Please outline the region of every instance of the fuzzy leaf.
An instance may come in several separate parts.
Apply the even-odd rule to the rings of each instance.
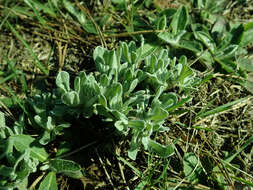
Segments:
[[[150,139],[148,145],[149,148],[160,156],[164,158],[166,158],[172,155],[173,153],[174,155],[174,148],[171,146],[165,146],[160,144],[155,141]]]
[[[78,179],[82,177],[83,177],[82,170],[79,164],[75,163],[74,161],[61,159],[53,159],[49,161],[50,168],[55,172],[58,173],[62,173],[70,177]]]
[[[209,34],[209,33],[202,31],[197,31],[195,32],[194,33],[195,37],[203,43],[204,43],[204,45],[208,48],[209,48],[213,53],[216,47],[215,43]]]
[[[164,15],[161,17],[160,18],[158,22],[157,29],[160,30],[165,30],[167,26],[167,20],[166,15]]]
[[[50,174],[49,172],[45,178],[44,178],[39,187],[39,190],[58,190],[56,179],[56,175],[55,172],[50,172]]]
[[[179,45],[179,47],[189,50],[195,53],[199,53],[203,51],[203,47],[202,46],[199,42],[195,41],[184,40],[180,40]]]
[[[63,94],[62,99],[63,103],[69,106],[74,106],[72,107],[76,106],[80,103],[79,96],[77,93],[78,92],[72,91],[70,92],[66,92],[68,93]]]
[[[35,143],[35,139],[28,135],[14,135],[10,137],[11,139],[12,141],[13,139],[14,145],[15,147],[18,151],[23,152],[26,150],[30,150],[30,153],[31,157],[37,159],[42,162],[45,161],[46,161],[49,156],[46,152],[44,148],[43,148],[37,143]]]
[[[69,74],[67,72],[64,71],[60,72],[57,76],[56,80],[56,84],[62,91],[66,93],[70,91],[69,82]]]
[[[97,32],[95,27],[91,21],[89,20],[85,14],[85,12],[79,12],[72,4],[72,3],[66,0],[63,0],[63,4],[66,10],[74,16],[79,22],[86,32],[96,34]]]
[[[180,33],[174,34],[167,32],[163,32],[158,34],[158,38],[159,38],[165,42],[170,44],[173,45],[177,46],[178,45],[181,38],[186,32],[185,30],[181,30],[183,31],[178,32]]]
[[[189,21],[189,17],[188,12],[185,6],[181,6],[173,16],[173,18],[171,22],[170,27],[172,28],[172,32],[174,35],[177,34],[182,31],[185,30],[186,27]]]
[[[216,58],[221,59],[227,59],[235,56],[236,52],[238,48],[238,45],[230,45],[221,50],[218,50],[218,51],[215,56]]]
[[[198,159],[193,152],[189,152],[184,155],[183,165],[184,163],[184,173],[187,179],[192,182],[197,182],[199,177],[200,177],[201,169],[201,167],[199,165],[199,161]]]
[[[165,120],[168,116],[168,112],[163,109],[160,107],[156,106],[155,108],[151,109],[151,110],[148,114],[148,119],[153,121],[157,123],[157,122],[161,122]]]

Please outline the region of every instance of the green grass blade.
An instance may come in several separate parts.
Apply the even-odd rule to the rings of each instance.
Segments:
[[[136,173],[138,177],[142,177],[142,173],[134,166],[129,162],[120,156],[118,155],[116,155],[118,160],[122,161],[122,162],[128,166]]]
[[[241,152],[248,146],[252,143],[253,143],[253,136],[252,136],[243,144],[244,145],[240,147],[237,152],[233,154],[224,160],[225,165],[227,163],[229,163]],[[218,166],[217,166],[212,170],[217,171],[219,170]]]
[[[195,119],[198,118],[204,118],[208,116],[223,112],[228,110],[234,106],[234,105],[239,104],[252,98],[251,96],[247,96],[247,97],[236,100],[223,105],[209,111],[199,114]]]
[[[45,75],[49,75],[49,70],[45,68],[41,62],[40,62],[38,58],[35,54],[31,48],[22,37],[8,21],[6,22],[8,26],[9,26],[11,30],[14,34],[25,46],[28,50],[31,55],[32,55],[35,60],[35,66],[39,68]]]
[[[46,26],[46,20],[40,16],[39,12],[37,10],[33,5],[33,3],[28,0],[24,0],[25,3],[30,7],[31,7],[37,18],[40,23],[44,26]]]
[[[247,185],[251,187],[253,187],[253,183],[244,179],[238,177],[232,176],[230,177],[234,179],[235,179],[235,180]]]
[[[240,147],[237,152],[226,159],[225,158],[225,162],[228,162],[229,163],[241,152],[249,145],[252,143],[253,143],[253,136],[252,136],[243,144],[244,145]]]
[[[16,77],[16,75],[17,74],[13,73],[9,75],[1,80],[0,79],[0,84],[2,84],[9,80],[13,79],[12,78]]]
[[[23,104],[15,94],[9,87],[5,87],[7,88],[9,93],[11,94],[13,99],[20,107],[22,109],[24,113],[31,117],[32,117],[26,109],[24,105]]]
[[[166,110],[169,112],[173,111],[181,106],[192,99],[192,97],[188,97],[186,98],[182,98],[181,101],[180,101],[176,104],[171,107],[170,107]]]

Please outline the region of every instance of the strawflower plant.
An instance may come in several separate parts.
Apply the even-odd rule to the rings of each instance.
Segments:
[[[34,138],[24,133],[25,125],[24,116],[10,128],[6,126],[4,114],[1,112],[1,147],[2,153],[0,157],[1,161],[6,160],[1,166],[0,171],[0,189],[13,189],[16,187],[20,188],[27,185],[29,174],[38,171],[39,169],[43,171],[48,170],[50,171],[41,183],[39,189],[43,189],[48,182],[52,187],[56,187],[56,173],[60,173],[75,178],[79,178],[83,176],[82,168],[76,163],[72,161],[50,156],[43,147],[64,134],[65,129],[71,127],[70,120],[77,120],[81,118],[89,119],[94,115],[99,116],[103,122],[111,124],[108,126],[115,128],[115,135],[131,135],[130,147],[128,153],[129,158],[135,160],[141,147],[164,158],[171,156],[174,153],[173,146],[168,144],[161,144],[155,140],[155,136],[160,132],[169,131],[168,127],[164,125],[166,119],[170,113],[187,100],[190,100],[189,95],[189,89],[193,89],[199,84],[200,80],[190,68],[187,64],[187,59],[183,55],[179,60],[169,58],[167,50],[163,49],[155,52],[150,55],[143,56],[144,41],[143,39],[138,49],[135,42],[126,43],[122,42],[119,47],[114,50],[109,50],[102,47],[97,47],[94,52],[93,56],[96,66],[96,71],[89,73],[82,71],[74,79],[73,90],[69,74],[63,71],[58,74],[56,80],[57,89],[50,93],[41,94],[28,99],[25,105],[26,110],[29,110],[29,121],[35,129],[41,131],[39,138]],[[177,86],[180,90],[180,95],[186,97],[181,97],[173,91]]]

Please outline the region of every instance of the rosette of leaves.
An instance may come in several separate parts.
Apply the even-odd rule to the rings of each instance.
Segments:
[[[156,92],[158,88],[162,86],[166,89],[170,89],[176,86],[177,86],[182,90],[187,90],[188,88],[192,88],[198,84],[199,80],[195,75],[195,74],[192,70],[188,65],[186,56],[181,56],[178,62],[177,62],[176,58],[175,58],[171,60],[168,56],[168,51],[166,50],[161,50],[158,55],[153,54],[145,59],[144,68],[143,68],[146,78],[145,83],[149,83]]]
[[[67,128],[71,125],[63,119],[66,114],[66,112],[64,106],[59,103],[57,103],[57,98],[55,94],[48,93],[44,93],[40,95],[35,95],[34,97],[29,99],[28,102],[32,109],[35,113],[33,118],[33,122],[36,123],[40,130],[42,130],[42,133],[39,138],[39,143],[43,145],[47,144],[56,138],[56,136],[62,132],[64,128]]]
[[[244,24],[240,23],[234,23],[230,22],[221,14],[226,7],[227,3],[225,0],[217,1],[208,0],[206,1],[192,0],[193,9],[190,15],[187,7],[183,6],[173,12],[174,11],[164,11],[155,24],[158,30],[169,30],[157,34],[158,38],[164,43],[169,45],[169,53],[176,56],[184,54],[187,56],[195,55],[196,58],[205,68],[210,69],[214,68],[215,72],[219,72],[235,74],[246,79],[247,73],[250,72],[249,67],[245,68],[243,63],[240,62],[248,63],[250,61],[245,56],[247,53],[246,46],[253,42],[253,38],[251,34],[253,30],[253,26],[252,22]]]
[[[17,189],[15,188],[21,189],[25,189],[28,183],[28,177],[31,173],[36,172],[39,163],[44,161],[49,157],[45,150],[41,147],[36,145],[36,141],[32,136],[22,134],[23,130],[23,121],[22,116],[19,121],[14,123],[12,129],[7,126],[6,125],[4,114],[0,111],[0,173],[0,189],[8,190]],[[35,145],[36,146],[31,146],[31,144]]]
[[[178,103],[177,94],[167,92],[172,84],[183,88],[191,85],[196,78],[192,70],[186,64],[186,58],[182,57],[177,64],[176,59],[170,60],[168,56],[168,51],[162,50],[150,55],[143,56],[144,43],[143,40],[139,49],[134,42],[126,43],[121,43],[120,47],[115,50],[108,50],[102,47],[96,47],[93,55],[97,70],[96,72],[87,74],[83,71],[74,79],[74,89],[70,88],[69,74],[64,71],[59,73],[56,80],[57,85],[61,94],[61,99],[63,103],[71,108],[79,111],[84,117],[88,118],[95,114],[102,116],[105,121],[114,122],[115,127],[123,134],[132,134],[132,139],[129,152],[129,157],[135,159],[138,151],[142,143],[146,150],[154,151],[161,156],[167,157],[173,153],[173,147],[161,145],[151,138],[155,133],[168,130],[164,123],[172,107]]]

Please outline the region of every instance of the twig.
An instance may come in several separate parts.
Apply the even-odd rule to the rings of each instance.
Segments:
[[[80,9],[84,12],[87,13],[88,16],[91,21],[95,27],[98,33],[99,37],[101,41],[102,46],[106,48],[107,48],[107,46],[106,42],[104,38],[104,36],[100,29],[100,28],[94,20],[90,13],[88,9],[82,5],[80,5],[79,3],[77,4]]]
[[[123,169],[123,167],[120,161],[118,159],[118,164],[122,178],[124,183],[125,183],[126,187],[127,190],[131,190],[130,189],[127,184],[126,181]],[[119,156],[120,156],[120,150],[117,146],[116,148],[116,155]]]
[[[148,34],[153,33],[157,33],[166,32],[170,29],[167,29],[163,30],[146,30],[131,32],[126,32],[115,34],[104,34],[104,37],[107,38],[115,38],[128,37],[134,35]],[[92,36],[88,37],[88,40],[93,40],[98,39],[98,36]]]
[[[29,190],[34,190],[36,185],[39,183],[46,173],[45,172],[37,178],[31,185],[28,189]]]
[[[97,143],[97,141],[94,141],[81,147],[71,152],[65,154],[61,156],[55,158],[62,158],[67,157],[81,151],[82,150],[91,146]]]
[[[218,160],[222,160],[219,156],[215,151],[208,141],[205,139],[200,131],[198,131],[199,136],[200,134],[201,139],[205,141],[206,142],[208,146],[214,154],[216,157],[217,158],[213,157],[214,158],[215,158],[214,160],[219,168],[220,170],[226,178],[226,179],[230,185],[233,190],[235,190],[234,184],[233,183],[230,177],[226,168],[222,162],[220,161],[219,163]]]
[[[107,178],[108,178],[109,182],[112,186],[114,190],[116,190],[116,189],[112,181],[110,176],[107,171],[105,166],[101,158],[98,153],[97,149],[95,149],[96,153],[103,168]]]

